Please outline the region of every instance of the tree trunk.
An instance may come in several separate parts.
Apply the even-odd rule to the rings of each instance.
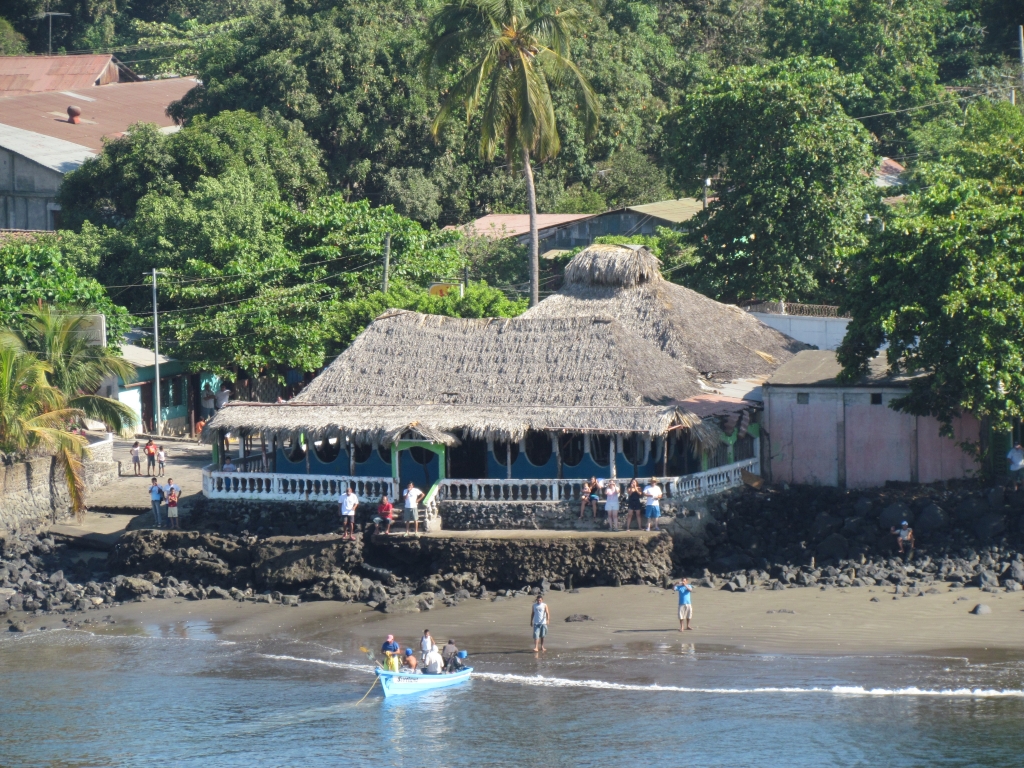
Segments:
[[[539,245],[536,202],[536,193],[529,151],[524,147],[521,151],[527,190],[527,197],[530,225],[530,307],[535,306],[539,301]]]

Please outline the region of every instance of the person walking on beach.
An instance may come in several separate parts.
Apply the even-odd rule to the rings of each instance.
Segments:
[[[619,510],[619,487],[617,481],[610,480],[605,483],[604,491],[605,497],[605,510],[607,517],[609,530],[619,532],[618,516]]]
[[[1007,454],[1006,457],[1009,463],[1009,476],[1014,485],[1014,491],[1019,491],[1022,480],[1024,480],[1024,448],[1019,441],[1013,447]]]
[[[662,497],[662,492],[657,483],[656,478],[652,478],[651,482],[644,488],[643,493],[645,500],[646,531],[651,531],[652,522],[654,527],[653,531],[661,531],[658,524],[660,516],[660,500]]]
[[[147,458],[147,468],[146,473],[151,475],[155,473],[156,467],[156,458],[157,448],[152,439],[149,439],[144,447],[144,452]]]
[[[627,508],[626,531],[630,530],[630,524],[635,515],[639,532],[642,528],[642,513],[644,506],[642,493],[635,477],[630,483],[627,490]]]
[[[151,486],[149,490],[151,500],[151,504],[154,520],[154,524],[156,528],[161,528],[161,506],[165,496],[163,489],[160,485],[156,477],[151,477]]]
[[[403,494],[404,498],[404,504],[403,517],[406,527],[406,532],[408,535],[410,525],[414,526],[415,533],[418,534],[418,506],[419,502],[424,496],[423,492],[416,488],[414,483],[410,482]]]
[[[158,476],[161,477],[165,475],[166,452],[163,446],[159,446],[156,455],[158,470]]]
[[[531,624],[533,632],[534,644],[534,652],[542,651],[546,651],[545,640],[547,633],[550,620],[550,611],[542,596],[538,595],[531,611]]]
[[[340,512],[343,534],[343,540],[355,540],[354,531],[354,521],[355,515],[359,502],[358,498],[353,487],[349,486],[339,499],[340,505]]]
[[[135,476],[142,476],[141,467],[141,450],[139,441],[135,441],[130,450],[133,466]]]
[[[690,622],[692,618],[692,609],[691,598],[692,588],[688,579],[684,578],[674,586],[674,590],[677,591],[679,600],[678,609],[678,616],[680,623],[680,631],[691,630]]]

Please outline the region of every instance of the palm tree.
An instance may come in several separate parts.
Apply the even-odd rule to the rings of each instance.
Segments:
[[[458,0],[442,7],[431,21],[430,41],[421,61],[427,77],[446,72],[451,65],[464,61],[469,64],[449,90],[431,128],[435,138],[460,106],[465,109],[468,120],[481,109],[479,154],[486,162],[493,159],[502,141],[509,169],[521,161],[526,183],[530,222],[531,306],[539,301],[539,272],[536,198],[531,157],[541,163],[557,155],[560,145],[549,85],[568,82],[582,93],[580,108],[588,140],[596,128],[599,107],[596,94],[570,57],[570,38],[582,25],[582,18],[575,9],[560,9],[548,0],[530,3],[519,0]]]
[[[127,383],[135,377],[135,368],[110,348],[93,344],[87,331],[85,318],[79,314],[67,314],[48,305],[44,305],[25,310],[27,318],[23,330],[7,329],[0,331],[0,347],[8,347],[36,353],[48,366],[47,380],[50,385],[63,393],[67,399],[67,407],[80,411],[85,417],[103,422],[110,431],[121,432],[136,425],[139,419],[130,407],[116,400],[94,394],[106,377],[117,376]]]
[[[85,486],[82,461],[89,456],[87,439],[66,431],[67,427],[83,415],[81,410],[69,407],[63,393],[48,382],[47,377],[51,372],[51,368],[34,354],[11,347],[0,348],[0,453],[28,454],[43,451],[54,456],[67,484],[74,513],[79,519],[84,508]]]

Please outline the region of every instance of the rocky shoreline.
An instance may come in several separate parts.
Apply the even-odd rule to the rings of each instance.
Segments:
[[[348,542],[332,531],[332,516],[316,505],[295,511],[287,520],[268,519],[245,506],[198,505],[188,520],[190,531],[137,530],[124,534],[107,557],[85,557],[59,539],[25,533],[0,541],[0,615],[6,615],[10,630],[20,631],[26,614],[74,614],[125,602],[156,598],[225,599],[293,605],[314,600],[359,601],[385,612],[419,611],[454,605],[469,598],[485,599],[594,585],[646,584],[661,586],[686,573],[704,587],[729,591],[882,587],[896,596],[928,594],[941,582],[953,588],[971,585],[988,592],[1024,590],[1024,494],[967,484],[958,487],[904,486],[859,493],[828,488],[741,489],[711,500],[700,529],[669,525],[672,535],[644,538],[611,535],[556,538],[526,535],[520,540],[450,537],[374,537],[367,523],[360,539]],[[889,528],[905,518],[914,526],[919,545],[912,556],[898,558]],[[285,526],[296,530],[294,535],[271,535]],[[248,531],[254,521],[260,523],[262,536]]]

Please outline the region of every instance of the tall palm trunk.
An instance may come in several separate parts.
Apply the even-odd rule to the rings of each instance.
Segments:
[[[539,239],[537,219],[536,194],[529,151],[524,146],[521,151],[527,191],[527,197],[530,226],[530,306],[536,306],[539,301]]]

